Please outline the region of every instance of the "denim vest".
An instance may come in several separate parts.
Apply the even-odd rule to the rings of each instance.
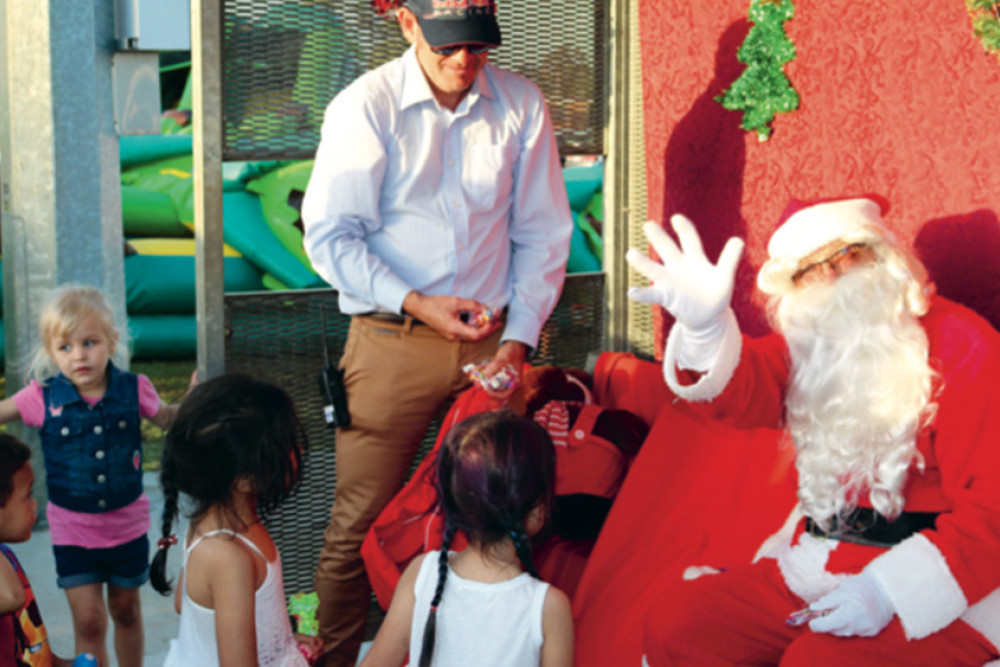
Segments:
[[[58,506],[76,512],[99,513],[121,508],[136,500],[142,494],[142,456],[137,375],[119,370],[109,361],[107,393],[93,407],[80,396],[74,385],[62,374],[48,379],[43,385],[45,415],[40,434],[45,463],[49,499]]]

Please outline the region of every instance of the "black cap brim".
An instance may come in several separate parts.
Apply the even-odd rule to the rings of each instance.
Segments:
[[[430,46],[438,48],[453,45],[470,43],[481,44],[497,47],[503,44],[500,29],[495,17],[491,15],[472,15],[462,19],[443,18],[429,19],[423,19],[418,16],[418,20],[424,37]]]

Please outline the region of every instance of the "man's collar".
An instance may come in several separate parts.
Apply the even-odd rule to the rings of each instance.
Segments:
[[[401,96],[401,110],[428,101],[436,102],[433,92],[416,56],[415,48],[412,44],[402,56],[404,72],[403,79],[403,88]],[[480,96],[493,100],[494,94],[490,88],[486,74],[487,65],[479,73],[459,107],[470,108]]]

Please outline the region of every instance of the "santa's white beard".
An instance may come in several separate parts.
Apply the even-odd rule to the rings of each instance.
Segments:
[[[844,519],[855,509],[860,495],[867,491],[872,506],[882,515],[892,519],[902,511],[904,503],[902,492],[911,463],[922,464],[915,446],[917,432],[932,413],[931,394],[934,374],[928,363],[928,339],[916,316],[908,310],[905,294],[913,279],[892,272],[883,261],[854,269],[828,284],[807,287],[784,296],[776,306],[775,322],[788,343],[792,364],[792,377],[786,403],[786,422],[797,451],[796,463],[799,475],[799,499],[805,513],[826,528],[834,517]]]

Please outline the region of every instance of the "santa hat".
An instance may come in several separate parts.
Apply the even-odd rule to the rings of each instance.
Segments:
[[[758,273],[758,286],[764,294],[777,295],[786,293],[793,288],[792,276],[799,270],[801,260],[816,251],[837,241],[847,244],[858,243],[895,242],[892,233],[885,227],[882,217],[884,203],[870,197],[827,199],[808,203],[793,200],[783,212],[779,226],[768,243],[768,259]]]

